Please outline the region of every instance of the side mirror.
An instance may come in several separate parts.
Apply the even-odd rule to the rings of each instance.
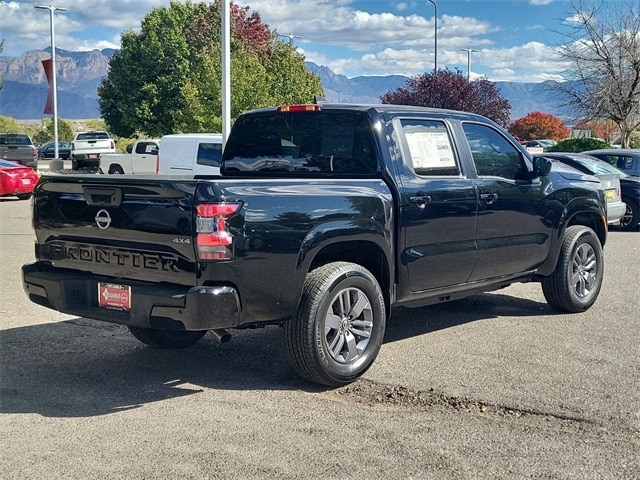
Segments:
[[[543,177],[548,175],[550,171],[552,166],[552,161],[545,157],[535,157],[533,163],[533,178]]]
[[[157,155],[159,154],[159,150],[156,148],[155,148],[150,151],[151,156],[152,155]]]

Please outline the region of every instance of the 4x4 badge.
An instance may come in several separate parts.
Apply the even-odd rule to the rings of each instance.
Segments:
[[[97,212],[95,219],[97,225],[99,229],[105,230],[109,227],[111,223],[111,219],[110,215],[107,210],[103,209],[102,209]]]

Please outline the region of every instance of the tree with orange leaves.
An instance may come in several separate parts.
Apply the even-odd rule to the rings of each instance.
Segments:
[[[557,141],[568,137],[570,133],[569,128],[556,116],[538,111],[534,111],[521,118],[514,121],[508,127],[509,133],[524,141],[539,139],[549,139]]]

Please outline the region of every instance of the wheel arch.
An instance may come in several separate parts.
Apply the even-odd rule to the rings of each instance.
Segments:
[[[308,264],[306,271],[307,273],[323,265],[334,262],[342,261],[358,264],[367,269],[377,280],[383,293],[387,314],[388,317],[392,298],[392,287],[393,269],[388,252],[377,242],[370,239],[354,239],[350,240],[338,241],[324,245],[315,253]]]
[[[608,228],[605,215],[603,216],[594,211],[578,212],[571,216],[566,218],[564,222],[561,224],[552,240],[550,251],[546,261],[537,271],[538,275],[544,277],[553,273],[555,269],[560,255],[562,244],[563,233],[571,226],[580,225],[588,227],[593,230],[599,240],[602,247],[604,247],[607,238]]]

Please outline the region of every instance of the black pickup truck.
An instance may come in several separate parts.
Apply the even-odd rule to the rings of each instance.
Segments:
[[[209,331],[227,341],[229,329],[282,325],[293,366],[302,377],[325,386],[340,386],[355,380],[373,363],[382,344],[387,320],[394,305],[424,306],[501,288],[515,282],[539,281],[550,307],[567,313],[587,310],[597,299],[603,278],[603,251],[607,233],[605,195],[597,179],[567,167],[553,166],[544,156],[535,160],[499,126],[480,116],[453,111],[384,105],[312,104],[263,109],[245,113],[236,120],[225,148],[219,177],[191,177],[51,174],[42,178],[32,197],[37,261],[23,266],[23,287],[32,302],[61,312],[126,325],[141,342],[158,348],[182,348],[198,341]]]

